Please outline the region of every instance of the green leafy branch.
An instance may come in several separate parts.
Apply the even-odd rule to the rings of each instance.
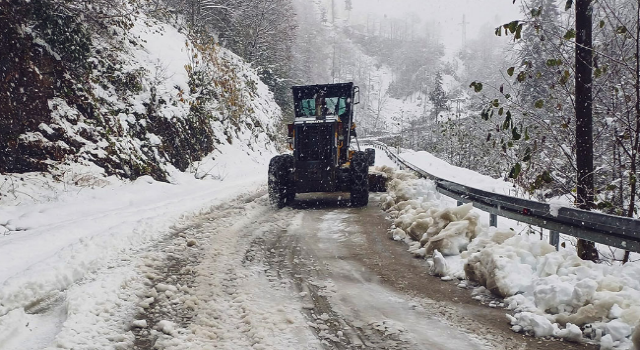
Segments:
[[[500,121],[496,124],[495,133],[504,133],[507,137],[500,137],[500,140],[493,138],[492,132],[489,132],[486,139],[487,142],[493,142],[494,147],[500,147],[504,154],[508,154],[510,149],[514,149],[519,141],[530,141],[529,128],[524,126],[522,122],[518,123],[509,107],[512,97],[509,93],[504,93],[504,88],[502,85],[499,90],[504,100],[504,103],[497,98],[489,101],[480,113],[480,117],[486,122],[495,118],[500,118]],[[515,161],[509,173],[509,177],[516,180],[521,174],[523,167],[522,163],[526,163],[530,161],[532,157],[532,149],[528,145],[522,153],[517,156]],[[480,93],[483,89],[483,83],[474,81],[470,84],[470,88],[473,88],[476,93]],[[510,75],[513,75],[513,69],[510,68]]]

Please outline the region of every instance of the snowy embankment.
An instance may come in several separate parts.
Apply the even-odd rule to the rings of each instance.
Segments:
[[[563,248],[559,251],[535,235],[519,234],[507,227],[489,228],[481,217],[486,214],[474,209],[471,204],[456,207],[453,201],[438,194],[433,181],[417,178],[413,173],[381,167],[392,178],[387,195],[383,196],[383,209],[390,213],[395,222],[390,232],[392,239],[406,241],[411,253],[419,257],[427,257],[431,273],[447,280],[458,279],[461,287],[467,287],[467,279],[481,285],[473,291],[481,299],[490,292],[505,299],[503,304],[515,314],[507,315],[514,331],[530,333],[538,337],[556,337],[571,341],[596,341],[605,349],[627,349],[640,344],[640,261],[619,265],[599,264],[579,259],[571,247]],[[487,190],[508,194],[511,185],[467,170],[454,167],[424,152],[401,154],[405,159],[437,176]],[[492,302],[493,307],[501,302]]]
[[[66,319],[76,319],[78,323],[106,323],[106,319],[132,317],[124,311],[135,312],[135,304],[118,311],[115,306],[137,302],[136,285],[138,278],[132,271],[136,264],[132,255],[150,246],[171,232],[173,226],[186,221],[190,217],[246,192],[256,192],[264,184],[269,156],[245,153],[229,147],[223,155],[216,155],[215,174],[224,174],[224,180],[210,178],[198,181],[193,174],[175,172],[172,184],[155,181],[149,177],[143,177],[131,183],[124,183],[113,178],[103,179],[105,187],[91,189],[51,182],[50,200],[0,207],[0,222],[5,231],[0,238],[0,337],[0,347],[8,349],[26,349],[25,343],[36,327],[50,327],[52,334],[43,337],[43,344],[33,345],[33,349],[48,345],[59,330],[31,309],[47,306],[50,300],[64,296],[67,312]],[[16,190],[21,191],[35,190],[34,182],[46,180],[36,175],[25,175]],[[123,271],[105,281],[105,272],[124,267]],[[123,321],[113,333],[128,329],[127,323]],[[86,334],[82,337],[95,338],[96,334]]]
[[[219,141],[214,151],[182,172],[168,163],[161,165],[171,183],[154,181],[150,176],[143,176],[132,182],[105,175],[104,169],[83,160],[56,165],[50,173],[2,174],[0,180],[0,349],[41,349],[47,346],[73,348],[118,348],[118,343],[131,344],[124,334],[130,327],[130,320],[137,310],[138,292],[145,288],[136,269],[136,254],[155,244],[188,218],[246,192],[256,193],[265,184],[268,161],[277,151],[265,130],[274,130],[281,112],[268,89],[258,78],[251,68],[234,55],[220,48],[218,54],[234,66],[238,82],[254,86],[254,91],[242,96],[247,106],[238,127],[233,130],[215,119],[211,120],[211,129]],[[160,68],[165,78],[155,86],[157,95],[171,101],[176,98],[176,86],[186,88],[188,79],[185,69],[193,58],[184,50],[189,38],[173,27],[147,18],[140,14],[131,33],[139,43],[128,60],[151,72]],[[153,134],[146,134],[147,141],[123,137],[116,140],[136,149],[149,142],[158,149],[153,151],[160,159],[161,140]],[[166,105],[158,112],[164,119],[179,118],[190,110],[187,102]],[[115,106],[121,104],[115,90],[102,90],[95,86],[102,98]],[[132,109],[144,109],[143,103],[150,93],[148,89],[130,101]],[[141,123],[122,115],[120,127],[125,130]],[[98,146],[86,151],[106,156]]]
[[[502,180],[483,175],[471,170],[451,165],[428,152],[422,151],[415,151],[406,149],[402,149],[401,157],[410,163],[426,171],[435,176],[454,182],[475,188],[491,192],[507,195],[515,196],[517,191],[513,184]]]

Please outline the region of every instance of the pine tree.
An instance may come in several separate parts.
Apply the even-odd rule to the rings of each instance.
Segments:
[[[437,117],[441,111],[446,110],[447,106],[448,99],[446,93],[443,88],[442,83],[442,75],[440,71],[438,71],[435,76],[434,87],[429,96],[431,102],[432,102],[434,110],[434,115]]]

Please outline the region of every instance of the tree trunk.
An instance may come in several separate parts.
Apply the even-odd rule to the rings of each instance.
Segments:
[[[592,48],[592,13],[591,0],[577,0],[575,4],[576,18],[576,55],[575,59],[576,71],[575,83],[576,101],[576,155],[577,177],[577,204],[580,209],[589,210],[593,207],[594,195],[594,182],[592,116],[592,63],[593,59]],[[598,253],[594,243],[586,240],[578,239],[577,248],[579,257],[586,260],[598,260]]]
[[[634,133],[634,140],[633,147],[631,151],[632,154],[630,168],[630,197],[627,215],[629,217],[634,217],[635,211],[635,205],[637,185],[637,168],[636,163],[640,139],[640,43],[638,40],[640,33],[640,23],[636,23],[636,28],[635,77],[636,100],[634,105],[636,122]],[[623,263],[627,263],[629,260],[629,251],[625,251],[623,259]],[[638,19],[640,19],[640,1],[638,1],[637,10]]]

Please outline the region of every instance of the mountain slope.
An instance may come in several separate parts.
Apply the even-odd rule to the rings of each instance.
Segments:
[[[79,165],[90,168],[97,166],[106,174],[132,179],[149,174],[157,180],[167,181],[172,167],[184,171],[223,144],[241,142],[250,148],[259,145],[274,149],[275,131],[282,114],[268,89],[241,59],[202,36],[191,35],[177,24],[179,20],[164,12],[122,2],[71,3],[55,0],[0,2],[0,22],[8,31],[1,44],[5,52],[0,72],[1,90],[6,92],[0,102],[0,172],[22,173],[36,171],[46,171],[58,176]]]

